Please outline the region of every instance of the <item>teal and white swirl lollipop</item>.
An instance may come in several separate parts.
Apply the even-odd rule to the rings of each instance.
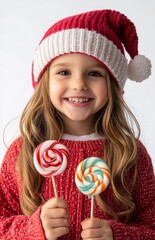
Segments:
[[[108,166],[105,162],[105,161],[100,158],[96,157],[88,157],[80,163],[77,167],[75,174],[75,182],[77,187],[82,193],[91,197],[91,219],[93,216],[93,211],[94,195],[98,195],[99,194],[105,190],[109,184],[110,180],[110,171]]]

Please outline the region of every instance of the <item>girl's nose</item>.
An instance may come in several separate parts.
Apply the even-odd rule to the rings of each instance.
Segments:
[[[88,86],[87,88],[86,79],[82,76],[76,76],[78,77],[73,77],[72,88],[74,90],[82,91],[83,90],[87,90]]]

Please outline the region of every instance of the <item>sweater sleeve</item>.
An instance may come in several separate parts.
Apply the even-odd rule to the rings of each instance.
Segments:
[[[138,156],[137,177],[136,184],[133,191],[133,199],[135,203],[135,211],[132,218],[128,224],[119,223],[114,220],[110,221],[113,230],[114,238],[116,240],[155,240],[155,178],[154,174],[153,167],[150,157],[142,143],[138,142]]]
[[[41,224],[40,215],[41,207],[39,207],[37,211],[31,216],[27,216],[23,215],[20,208],[19,197],[19,193],[18,189],[19,189],[17,181],[16,163],[21,147],[21,138],[12,143],[7,152],[2,163],[0,171],[0,240],[11,240],[9,239],[18,240],[45,240],[44,232]]]

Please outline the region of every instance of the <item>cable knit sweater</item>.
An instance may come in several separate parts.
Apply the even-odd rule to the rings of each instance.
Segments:
[[[29,217],[22,214],[19,202],[19,186],[20,184],[17,179],[16,162],[22,146],[22,139],[16,139],[9,148],[5,156],[1,167],[0,178],[0,240],[45,240],[44,232],[40,218],[41,205],[33,215]],[[128,223],[126,224],[120,221],[118,222],[99,208],[95,201],[94,208],[94,216],[108,220],[110,222],[113,232],[114,240],[155,240],[155,180],[152,163],[146,150],[142,144],[138,141],[138,169],[136,183],[132,193],[134,202],[136,207],[132,217]],[[79,191],[75,185],[74,176],[77,165],[85,158],[91,156],[103,157],[104,145],[104,139],[100,139],[91,135],[92,139],[77,139],[65,137],[65,139],[61,139],[61,142],[67,146],[70,152],[70,158],[68,162],[68,166],[64,173],[56,177],[56,182],[60,198],[67,200],[69,207],[71,225],[69,234],[61,237],[58,239],[65,240],[80,240],[81,228],[81,221],[90,217],[90,199]],[[114,197],[111,185],[102,193],[103,197],[110,206],[116,211],[120,211],[121,207]],[[53,197],[54,195],[51,179],[47,177],[44,181],[42,192],[43,197],[47,200]],[[129,184],[133,173],[129,173],[127,180]]]

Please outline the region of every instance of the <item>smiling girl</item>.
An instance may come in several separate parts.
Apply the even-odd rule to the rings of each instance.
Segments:
[[[68,133],[74,135],[85,135],[89,134],[94,133],[94,114],[104,107],[108,100],[107,84],[106,81],[107,72],[103,66],[94,59],[84,55],[78,54],[68,54],[58,58],[51,63],[49,70],[49,92],[51,101],[57,110],[60,112],[63,119],[64,129],[65,133]]]
[[[21,136],[12,143],[5,156],[1,167],[0,178],[0,239],[7,240],[12,239],[17,240],[54,240],[59,239],[78,240],[83,239],[92,240],[135,240],[139,239],[151,240],[155,239],[155,180],[152,163],[149,154],[139,139],[140,129],[138,122],[127,106],[123,98],[123,90],[127,78],[139,82],[148,78],[151,72],[151,62],[145,57],[138,54],[138,37],[133,23],[125,16],[117,11],[107,10],[96,10],[69,17],[61,20],[50,27],[43,37],[35,53],[32,70],[32,81],[35,92],[22,113],[20,124]],[[84,158],[94,156],[104,159],[110,168],[111,176],[111,182],[105,191],[95,198],[94,211],[94,217],[90,219],[90,199],[76,189],[74,177],[77,166]],[[34,167],[33,159],[34,151],[39,144],[50,139],[59,141],[67,147],[69,152],[68,166],[64,173],[58,176],[56,180],[59,197],[54,197],[54,191],[51,179],[42,177]],[[125,55],[125,49],[131,58],[129,65]],[[137,137],[134,132],[135,128],[138,132]]]

